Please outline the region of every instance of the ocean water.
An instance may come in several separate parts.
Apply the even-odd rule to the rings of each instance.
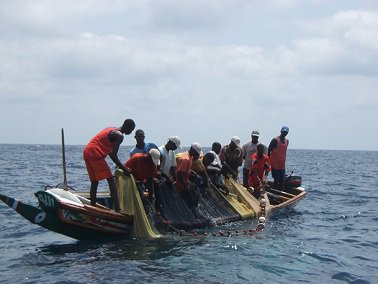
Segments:
[[[144,240],[126,239],[108,242],[81,242],[52,232],[30,223],[4,204],[0,202],[0,283],[216,283],[378,283],[378,152],[349,151],[299,150],[289,149],[286,169],[302,176],[302,184],[309,193],[294,209],[269,220],[265,231],[254,235],[208,236],[186,236],[170,235],[160,240]],[[57,145],[0,145],[0,192],[30,204],[38,204],[33,194],[47,185],[56,185],[63,181],[61,147]],[[66,146],[67,173],[69,186],[86,191],[90,186],[82,158],[82,146]],[[251,221],[232,223],[225,229],[236,230],[255,227]],[[126,160],[128,147],[121,147],[120,158]],[[107,190],[106,182],[101,182],[99,190]]]

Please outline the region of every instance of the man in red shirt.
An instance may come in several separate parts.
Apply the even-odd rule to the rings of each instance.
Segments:
[[[257,152],[251,155],[251,166],[249,170],[248,186],[253,187],[254,190],[253,195],[257,198],[259,198],[263,189],[263,185],[266,179],[266,177],[271,170],[271,166],[269,157],[265,153],[264,155],[265,147],[263,144],[257,144]]]
[[[158,168],[157,168],[160,164],[160,151],[154,148],[149,150],[148,154],[142,153],[135,153],[126,161],[125,166],[134,176],[136,180],[142,188],[142,194],[152,203],[155,196],[155,206],[156,210],[160,211],[160,196],[158,190],[155,189],[154,178],[158,178]]]
[[[95,206],[98,184],[102,179],[107,179],[111,196],[113,200],[115,211],[120,212],[118,196],[113,175],[105,159],[108,155],[114,163],[128,176],[129,172],[119,160],[118,155],[119,146],[123,141],[124,137],[123,134],[129,135],[135,128],[135,122],[131,119],[126,119],[121,127],[109,127],[96,134],[85,147],[83,153],[83,157],[91,183],[90,193],[91,205]]]
[[[154,148],[149,150],[148,154],[142,153],[136,153],[126,161],[125,166],[134,176],[137,181],[145,183],[151,181],[152,179],[157,177],[157,168],[160,164],[160,151]]]

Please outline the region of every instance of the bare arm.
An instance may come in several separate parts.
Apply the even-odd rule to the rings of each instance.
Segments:
[[[109,137],[110,141],[114,144],[113,149],[113,150],[109,155],[109,156],[116,165],[117,166],[121,169],[122,169],[125,174],[125,175],[129,175],[130,173],[120,161],[118,157],[118,153],[120,145],[123,141],[123,136],[121,132],[119,131],[112,131],[111,133],[110,131]]]
[[[268,155],[269,157],[271,153],[274,148],[277,147],[277,139],[275,138],[271,140],[268,150]]]

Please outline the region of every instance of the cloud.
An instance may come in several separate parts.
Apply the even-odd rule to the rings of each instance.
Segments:
[[[215,139],[225,143],[234,134],[249,139],[250,128],[259,128],[265,141],[269,140],[283,124],[289,124],[293,130],[293,147],[314,147],[310,128],[324,125],[324,133],[328,135],[334,129],[340,129],[349,122],[356,126],[362,123],[364,114],[372,121],[377,118],[372,109],[378,105],[375,93],[377,86],[377,11],[338,9],[326,16],[318,7],[328,7],[328,2],[278,1],[190,1],[163,1],[67,1],[61,2],[31,1],[24,5],[19,1],[6,2],[0,13],[4,24],[0,28],[0,54],[2,61],[0,68],[0,109],[8,124],[1,125],[2,132],[9,132],[9,125],[29,128],[40,133],[48,132],[47,137],[34,137],[28,142],[51,141],[55,125],[68,125],[76,143],[83,143],[103,126],[120,123],[127,117],[135,118],[140,128],[145,128],[152,140],[163,141],[171,134],[181,135],[185,145],[197,140],[208,146]],[[25,140],[22,132],[8,141]],[[359,111],[354,120],[348,116],[355,111]],[[31,116],[39,122],[33,127]],[[295,137],[295,128],[301,136]]]

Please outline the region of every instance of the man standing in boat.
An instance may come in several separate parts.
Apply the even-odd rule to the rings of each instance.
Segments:
[[[126,161],[125,166],[131,172],[142,189],[143,196],[147,199],[152,203],[155,197],[155,209],[160,212],[161,197],[160,199],[159,191],[155,189],[154,178],[158,178],[158,167],[160,164],[160,150],[153,148],[149,150],[148,154],[144,153],[136,153]]]
[[[223,167],[227,169],[226,173],[227,172],[231,173],[234,179],[238,179],[238,172],[239,166],[241,166],[243,162],[242,150],[240,147],[240,139],[238,136],[234,136],[231,138],[231,142],[227,145],[223,146],[220,152],[219,157],[222,163]]]
[[[168,179],[171,183],[177,180],[176,171],[177,164],[176,161],[175,150],[180,147],[181,141],[180,143],[180,138],[177,136],[170,136],[166,144],[159,147],[159,150],[161,154],[161,162],[160,169],[161,175]]]
[[[266,148],[263,144],[258,144],[257,146],[256,153],[251,154],[251,165],[249,170],[248,185],[254,189],[253,193],[254,197],[258,199],[263,191],[263,187],[266,181],[266,177],[271,170],[271,163],[269,157],[264,153]]]
[[[197,161],[202,154],[203,154],[199,143],[193,142],[188,152],[180,153],[177,159],[177,181],[175,184],[176,191],[179,192],[183,199],[196,217],[200,219],[202,218],[199,212],[198,208],[198,204],[200,196],[199,188],[196,186],[199,182],[200,178],[192,169],[193,161]]]
[[[135,147],[131,149],[130,153],[130,157],[137,153],[145,153],[145,154],[149,153],[149,150],[153,148],[158,149],[157,145],[153,143],[148,142],[147,144],[145,141],[145,132],[141,129],[139,129],[135,131],[135,135],[134,137],[136,141],[136,143]]]
[[[270,157],[272,169],[272,176],[274,180],[274,185],[272,186],[283,191],[284,188],[285,170],[286,154],[289,143],[289,140],[285,138],[288,135],[289,129],[286,125],[281,128],[281,134],[271,140],[268,150],[268,156]]]
[[[121,169],[122,169],[125,175],[129,175],[128,171],[120,161],[117,154],[121,143],[122,143],[124,138],[123,134],[129,135],[135,128],[135,122],[131,119],[126,119],[121,127],[109,127],[104,129],[94,136],[85,147],[83,152],[83,156],[91,183],[90,193],[91,205],[95,206],[98,184],[102,180],[107,179],[111,196],[113,200],[114,206],[116,212],[120,211],[118,196],[114,178],[109,166],[105,159],[108,155],[116,165]]]
[[[242,150],[244,162],[243,167],[243,185],[244,187],[248,187],[248,176],[249,170],[251,166],[251,158],[253,154],[257,152],[257,145],[262,144],[260,143],[259,142],[259,131],[255,130],[253,130],[251,134],[251,141],[243,145]],[[264,145],[264,153],[267,154],[267,149]]]

